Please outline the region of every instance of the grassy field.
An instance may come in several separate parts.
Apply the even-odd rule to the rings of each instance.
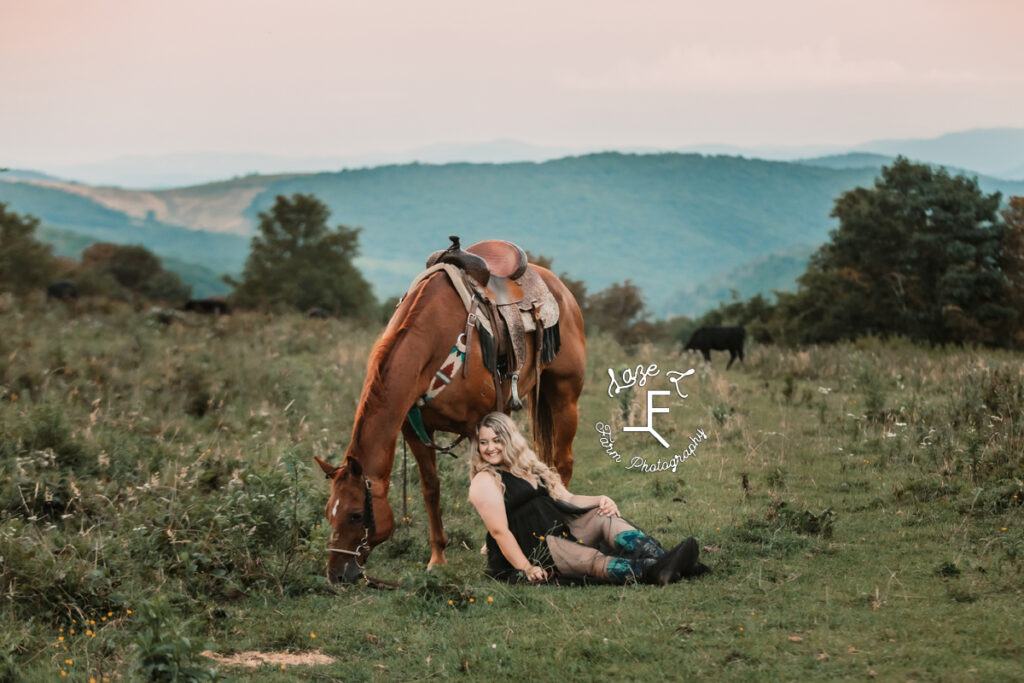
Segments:
[[[615,497],[624,515],[669,545],[694,534],[712,575],[664,588],[509,586],[484,578],[483,529],[467,501],[467,453],[440,459],[449,566],[426,573],[427,530],[414,462],[408,463],[408,522],[370,556],[369,574],[402,584],[397,590],[328,586],[323,578],[327,484],[311,457],[341,461],[375,331],[339,322],[252,315],[162,321],[110,303],[83,301],[77,311],[0,298],[0,680],[202,679],[212,674],[243,680],[401,680],[435,678],[702,679],[781,680],[876,677],[881,680],[1013,680],[1021,677],[1024,568],[1024,371],[1020,355],[983,350],[936,350],[877,340],[801,351],[756,347],[727,374],[720,354],[711,370],[668,346],[624,350],[603,336],[591,339],[572,490]],[[656,402],[671,409],[653,422],[672,447],[664,450],[650,435],[621,430],[645,422],[645,389],[670,390],[668,370],[697,370]],[[646,384],[609,397],[608,373],[655,363],[661,371]],[[674,471],[646,472],[626,468],[634,456],[652,463],[682,452],[699,429],[708,435]],[[227,656],[256,650],[268,658],[255,670],[206,659],[203,650]],[[402,508],[402,457],[399,449],[390,495],[399,519]],[[611,426],[619,463],[600,442],[599,421]]]

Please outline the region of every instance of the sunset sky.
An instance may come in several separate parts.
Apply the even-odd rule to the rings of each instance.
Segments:
[[[196,0],[0,0],[0,166],[34,167],[105,160],[124,155],[199,152],[247,152],[299,156],[394,152],[437,143],[514,139],[538,145],[576,148],[673,147],[702,143],[749,145],[853,144],[877,138],[928,137],[969,128],[1024,125],[1024,4],[1016,0],[797,0],[710,2],[639,0],[635,2],[592,0],[493,2],[450,0],[346,1]]]

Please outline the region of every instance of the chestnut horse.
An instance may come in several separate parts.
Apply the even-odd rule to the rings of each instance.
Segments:
[[[432,274],[402,300],[371,354],[350,441],[342,466],[337,467],[315,458],[332,484],[325,512],[332,529],[326,573],[330,582],[358,580],[370,551],[391,536],[395,525],[388,494],[397,438],[400,429],[417,461],[429,523],[431,555],[429,565],[445,564],[446,539],[440,513],[440,492],[435,449],[423,443],[405,417],[442,365],[468,321],[465,306],[444,271]],[[534,441],[539,457],[556,468],[567,485],[573,470],[572,442],[577,429],[577,403],[583,386],[585,366],[585,341],[581,311],[567,287],[548,269],[530,264],[543,279],[559,306],[560,349],[550,364],[541,367],[539,400],[530,400]],[[431,442],[435,430],[470,436],[483,415],[494,410],[497,398],[491,372],[485,367],[480,353],[481,343],[470,344],[466,377],[459,371],[446,388],[421,409],[422,421]],[[522,394],[531,396],[536,380],[533,342],[530,338],[519,385]],[[510,386],[506,378],[502,387],[507,402]]]

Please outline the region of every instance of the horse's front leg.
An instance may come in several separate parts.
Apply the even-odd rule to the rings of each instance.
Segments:
[[[406,422],[403,426],[403,434],[416,459],[418,465],[422,492],[428,517],[430,536],[431,555],[428,566],[441,565],[447,564],[445,553],[447,538],[444,532],[441,516],[440,505],[440,482],[437,474],[436,455],[434,450],[424,444]]]

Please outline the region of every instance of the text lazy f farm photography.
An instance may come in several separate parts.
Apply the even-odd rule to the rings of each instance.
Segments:
[[[721,8],[686,2],[544,4],[281,2],[88,5],[54,0],[10,8],[0,35],[0,460],[0,681],[763,680],[1019,680],[1024,570],[1024,128],[1019,9],[1003,2],[862,2],[856,9],[795,0]]]

